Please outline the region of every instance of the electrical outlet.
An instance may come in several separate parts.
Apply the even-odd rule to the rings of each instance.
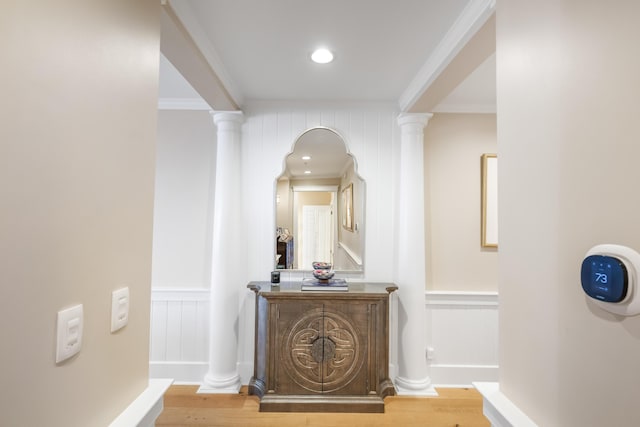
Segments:
[[[83,326],[83,305],[81,304],[59,311],[57,315],[57,335],[56,358],[56,363],[59,363],[70,358],[79,352],[82,344]]]
[[[129,308],[129,288],[125,287],[112,292],[112,300],[111,323],[111,333],[115,332],[128,324]]]
[[[426,356],[427,360],[433,360],[435,356],[435,352],[434,348],[429,346],[426,350]]]

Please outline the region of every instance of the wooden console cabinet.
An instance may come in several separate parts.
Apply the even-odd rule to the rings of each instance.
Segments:
[[[384,412],[384,397],[396,394],[388,374],[389,356],[389,294],[397,289],[396,285],[383,283],[349,283],[349,291],[302,291],[300,282],[283,283],[276,288],[267,282],[251,282],[247,286],[256,293],[254,374],[249,385],[249,393],[260,397],[260,411],[349,412]]]

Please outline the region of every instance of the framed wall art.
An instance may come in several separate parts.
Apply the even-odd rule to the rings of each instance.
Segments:
[[[353,202],[353,182],[345,187],[342,191],[342,224],[343,228],[349,231],[354,231],[354,225]]]
[[[481,246],[487,248],[498,248],[498,183],[497,179],[498,175],[498,162],[496,154],[482,154],[481,159]]]

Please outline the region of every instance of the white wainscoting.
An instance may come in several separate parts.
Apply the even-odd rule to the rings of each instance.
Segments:
[[[498,381],[498,293],[456,292],[439,292],[431,291],[424,294],[428,320],[425,329],[429,354],[430,377],[434,386],[469,386],[476,381]],[[206,374],[208,366],[208,349],[209,289],[163,289],[152,289],[150,364],[150,378],[173,378],[176,383],[200,383]],[[243,383],[247,383],[251,375],[253,360],[253,346],[243,342],[251,343],[254,337],[248,337],[239,344],[238,360]],[[246,306],[241,311],[244,325],[241,329],[253,335],[253,307],[248,300]],[[390,358],[392,362],[397,360],[397,348],[390,348]],[[396,313],[392,312],[390,326],[397,327]],[[392,363],[390,374],[394,378],[398,368]],[[391,347],[398,343],[392,338]]]
[[[433,384],[443,386],[469,386],[476,381],[498,381],[498,292],[448,292],[428,291],[426,295],[427,320],[430,333],[427,340],[430,375]]]
[[[153,288],[152,292],[151,305],[150,378],[173,378],[176,383],[200,383],[208,371],[209,313],[209,289],[175,289]]]

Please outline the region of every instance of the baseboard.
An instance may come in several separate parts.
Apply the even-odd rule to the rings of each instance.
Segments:
[[[108,426],[111,427],[154,427],[156,420],[163,410],[163,398],[164,394],[174,380],[168,379],[151,379],[147,388]]]
[[[254,372],[254,366],[253,362],[239,362],[237,365],[238,369],[238,373],[241,379],[241,384],[249,384]]]
[[[430,378],[428,376],[422,380],[417,380],[404,379],[399,376],[395,378],[394,383],[397,394],[401,396],[439,396],[433,385]]]
[[[492,427],[538,427],[535,423],[503,394],[499,391],[499,384],[496,382],[474,382],[473,385],[483,396],[483,412],[486,417],[491,423]]]
[[[389,377],[392,379],[396,378],[399,374],[399,371],[397,365],[390,363],[389,366]]]
[[[472,365],[434,364],[430,366],[430,377],[435,387],[471,387],[473,382],[489,382],[498,381],[498,373],[499,369],[498,365]]]
[[[151,361],[149,364],[149,374],[150,378],[174,378],[178,379],[180,383],[201,383],[208,371],[209,366],[208,362],[187,362],[179,361],[175,362],[165,361]]]

